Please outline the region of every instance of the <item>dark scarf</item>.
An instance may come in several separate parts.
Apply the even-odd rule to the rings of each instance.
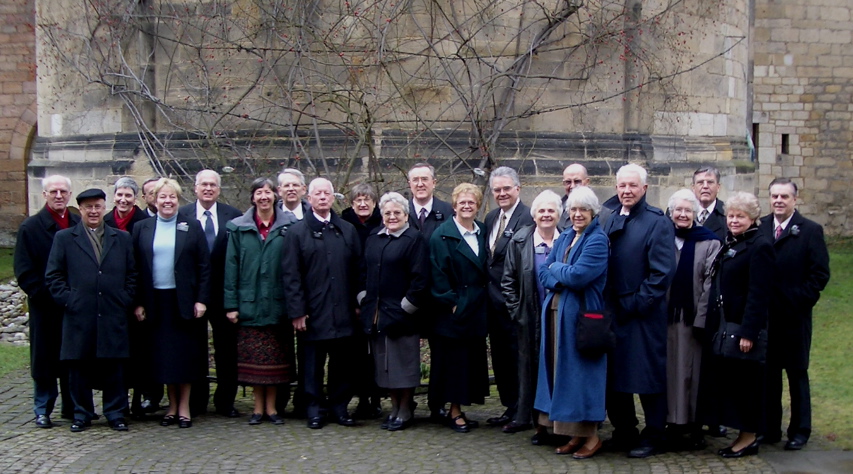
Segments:
[[[689,228],[675,228],[675,236],[684,239],[679,260],[673,282],[671,286],[668,313],[668,324],[678,323],[680,315],[684,314],[684,323],[692,327],[695,317],[695,312],[693,271],[695,258],[695,243],[699,242],[719,239],[713,232],[704,227],[695,224]]]

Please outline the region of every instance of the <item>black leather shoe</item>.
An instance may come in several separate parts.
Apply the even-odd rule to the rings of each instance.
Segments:
[[[498,417],[492,417],[487,419],[486,422],[487,425],[495,427],[498,426],[504,426],[512,421],[511,417],[505,414]]]
[[[733,451],[731,446],[724,448],[718,451],[718,454],[724,458],[738,458],[753,455],[758,455],[760,443],[756,440],[755,442],[739,451]]]
[[[413,418],[407,419],[409,420],[404,420],[398,417],[391,421],[388,426],[388,431],[400,431],[405,429],[411,426]]]
[[[192,427],[192,423],[191,419],[180,415],[178,423],[179,428],[190,428]]]
[[[317,416],[319,417],[310,417],[307,422],[307,427],[310,429],[321,429],[323,426],[323,421],[322,417]]]
[[[232,407],[230,409],[216,410],[216,414],[226,417],[231,418],[238,418],[242,416],[236,408]]]
[[[452,418],[449,425],[453,430],[459,433],[466,433],[470,432],[469,424],[465,418],[463,414],[460,415]],[[460,419],[463,423],[459,423]]]
[[[394,419],[395,418],[390,415],[384,419],[380,425],[380,429],[387,430],[390,424]]]
[[[253,413],[250,418],[248,422],[249,425],[259,425],[262,423],[263,419],[263,414],[257,413]]]
[[[50,419],[48,415],[38,415],[35,420],[35,425],[40,428],[46,428],[44,429],[52,428],[53,424]]]
[[[511,421],[511,422],[507,424],[502,427],[502,432],[504,433],[511,434],[532,429],[532,424],[526,423],[520,423],[515,421]]]
[[[640,441],[640,444],[629,451],[628,456],[630,458],[646,458],[663,452],[663,449],[650,440],[646,439]]]
[[[91,422],[75,419],[72,423],[70,427],[70,431],[76,433],[85,431],[87,427],[91,426]]]
[[[337,418],[335,421],[338,425],[346,427],[353,427],[358,425],[358,423],[352,418],[348,415],[344,415]]]
[[[268,416],[269,421],[275,425],[284,425],[285,423],[285,419],[281,416],[276,413],[277,414],[272,414]]]
[[[537,446],[546,446],[550,444],[550,439],[551,435],[546,431],[537,431],[530,439],[532,445]]]
[[[801,450],[806,445],[808,440],[805,438],[800,436],[796,436],[792,439],[788,440],[784,447],[784,450],[793,451]]]
[[[118,418],[111,421],[110,420],[109,425],[113,430],[118,431],[127,431],[129,430],[127,422],[124,418]]]
[[[172,415],[168,414],[161,419],[160,425],[166,427],[166,426],[170,426],[176,424],[178,420],[176,415]]]

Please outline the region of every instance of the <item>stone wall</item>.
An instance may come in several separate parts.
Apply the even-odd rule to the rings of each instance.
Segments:
[[[29,336],[28,315],[24,310],[24,304],[27,296],[19,288],[16,281],[13,280],[5,284],[0,284],[0,342],[4,342],[22,345],[29,344]]]
[[[36,68],[34,0],[4,0],[0,6],[0,245],[8,245],[12,242],[15,231],[27,214],[26,163],[30,143],[34,135],[37,118],[36,101]]]
[[[794,0],[756,0],[754,38],[754,109],[753,122],[757,124],[758,182],[762,195],[767,196],[767,187],[773,177],[791,177],[800,187],[800,211],[808,217],[824,225],[828,234],[853,235],[853,186],[849,185],[853,177],[853,77],[853,4],[848,0],[798,1]]]

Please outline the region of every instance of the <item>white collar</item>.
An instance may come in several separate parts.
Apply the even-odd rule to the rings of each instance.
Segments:
[[[453,221],[457,227],[460,233],[464,236],[467,234],[476,235],[480,233],[480,229],[478,225],[474,221],[474,230],[469,230],[464,227],[458,222],[454,215]]]
[[[718,200],[716,198],[709,207],[704,208],[707,212],[709,216],[714,212],[716,204]]]
[[[511,219],[514,212],[518,206],[521,201],[520,200],[520,199],[521,198],[517,199],[514,205],[507,211],[505,211],[501,210],[501,212],[498,217],[499,219],[502,215],[506,215],[507,221]]]
[[[780,223],[779,223],[774,214],[774,232],[777,227],[781,226],[783,230],[787,229],[788,225],[790,222],[794,214],[792,213],[786,220]]]
[[[379,232],[378,230],[377,234],[382,235],[389,235],[395,237],[400,237],[409,227],[409,223],[407,222],[409,221],[405,222],[403,227],[397,231],[392,233],[388,231],[387,227],[383,227]]]
[[[433,206],[434,201],[434,197],[431,197],[429,201],[424,206],[420,206],[414,199],[412,200],[415,210],[415,217],[419,217],[422,208],[426,210],[427,215],[431,213]]]
[[[205,211],[209,210],[213,216],[217,216],[217,202],[214,202],[210,209],[205,209],[201,204],[199,200],[196,200],[196,208],[197,220],[204,216]]]
[[[319,222],[323,223],[330,222],[331,216],[331,211],[327,217],[322,217],[315,212],[313,210],[312,212],[314,216]]]

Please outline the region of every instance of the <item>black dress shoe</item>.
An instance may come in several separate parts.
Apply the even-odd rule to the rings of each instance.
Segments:
[[[390,422],[388,426],[388,431],[400,431],[410,427],[413,421],[413,418],[409,418],[408,420],[404,420],[398,417]]]
[[[465,419],[464,414],[461,414],[452,418],[449,425],[453,430],[459,433],[466,433],[470,432],[470,427],[468,421]],[[463,423],[459,423],[460,419]]]
[[[504,426],[512,421],[511,417],[505,414],[498,417],[491,417],[486,420],[486,424],[490,426]]]
[[[129,430],[127,422],[124,418],[118,418],[111,421],[110,420],[109,425],[113,430],[118,431],[127,431]]]
[[[263,414],[259,413],[253,413],[250,418],[248,422],[249,425],[260,425],[262,422],[264,417]]]
[[[307,422],[307,427],[310,429],[321,429],[323,426],[323,418],[318,416],[316,417],[310,417]]]
[[[230,409],[216,410],[216,414],[230,418],[238,418],[242,416],[236,408],[232,407]]]
[[[352,418],[348,415],[344,415],[336,418],[335,421],[338,425],[346,427],[353,427],[358,425],[358,423]]]
[[[537,446],[546,446],[550,444],[550,440],[551,435],[546,431],[537,431],[530,439],[532,445]]]
[[[285,423],[285,419],[281,416],[277,414],[270,414],[272,415],[268,415],[268,417],[269,421],[275,425],[284,425]]]
[[[35,420],[35,425],[40,428],[46,428],[44,429],[52,428],[53,424],[50,419],[48,415],[38,415]]]
[[[179,428],[188,428],[192,427],[192,423],[191,419],[180,415],[178,423]]]
[[[75,419],[72,423],[70,427],[70,431],[75,433],[85,431],[87,427],[91,426],[91,422]]]
[[[639,445],[629,451],[628,456],[630,458],[644,458],[652,456],[658,454],[662,453],[663,451],[657,444],[650,440],[646,439],[641,440]]]
[[[796,436],[792,439],[788,440],[784,447],[784,450],[793,451],[801,450],[806,445],[808,440],[805,438],[800,436]]]
[[[753,455],[758,455],[760,443],[756,440],[753,443],[739,451],[733,451],[731,446],[724,448],[718,451],[718,454],[724,458],[738,458]]]
[[[527,423],[523,423],[512,421],[501,428],[503,433],[511,434],[532,429],[532,424]]]
[[[160,425],[165,427],[173,425],[177,423],[178,419],[176,415],[172,415],[168,414],[161,419]]]
[[[380,425],[380,429],[387,430],[390,424],[394,419],[395,418],[390,415],[384,419]]]

